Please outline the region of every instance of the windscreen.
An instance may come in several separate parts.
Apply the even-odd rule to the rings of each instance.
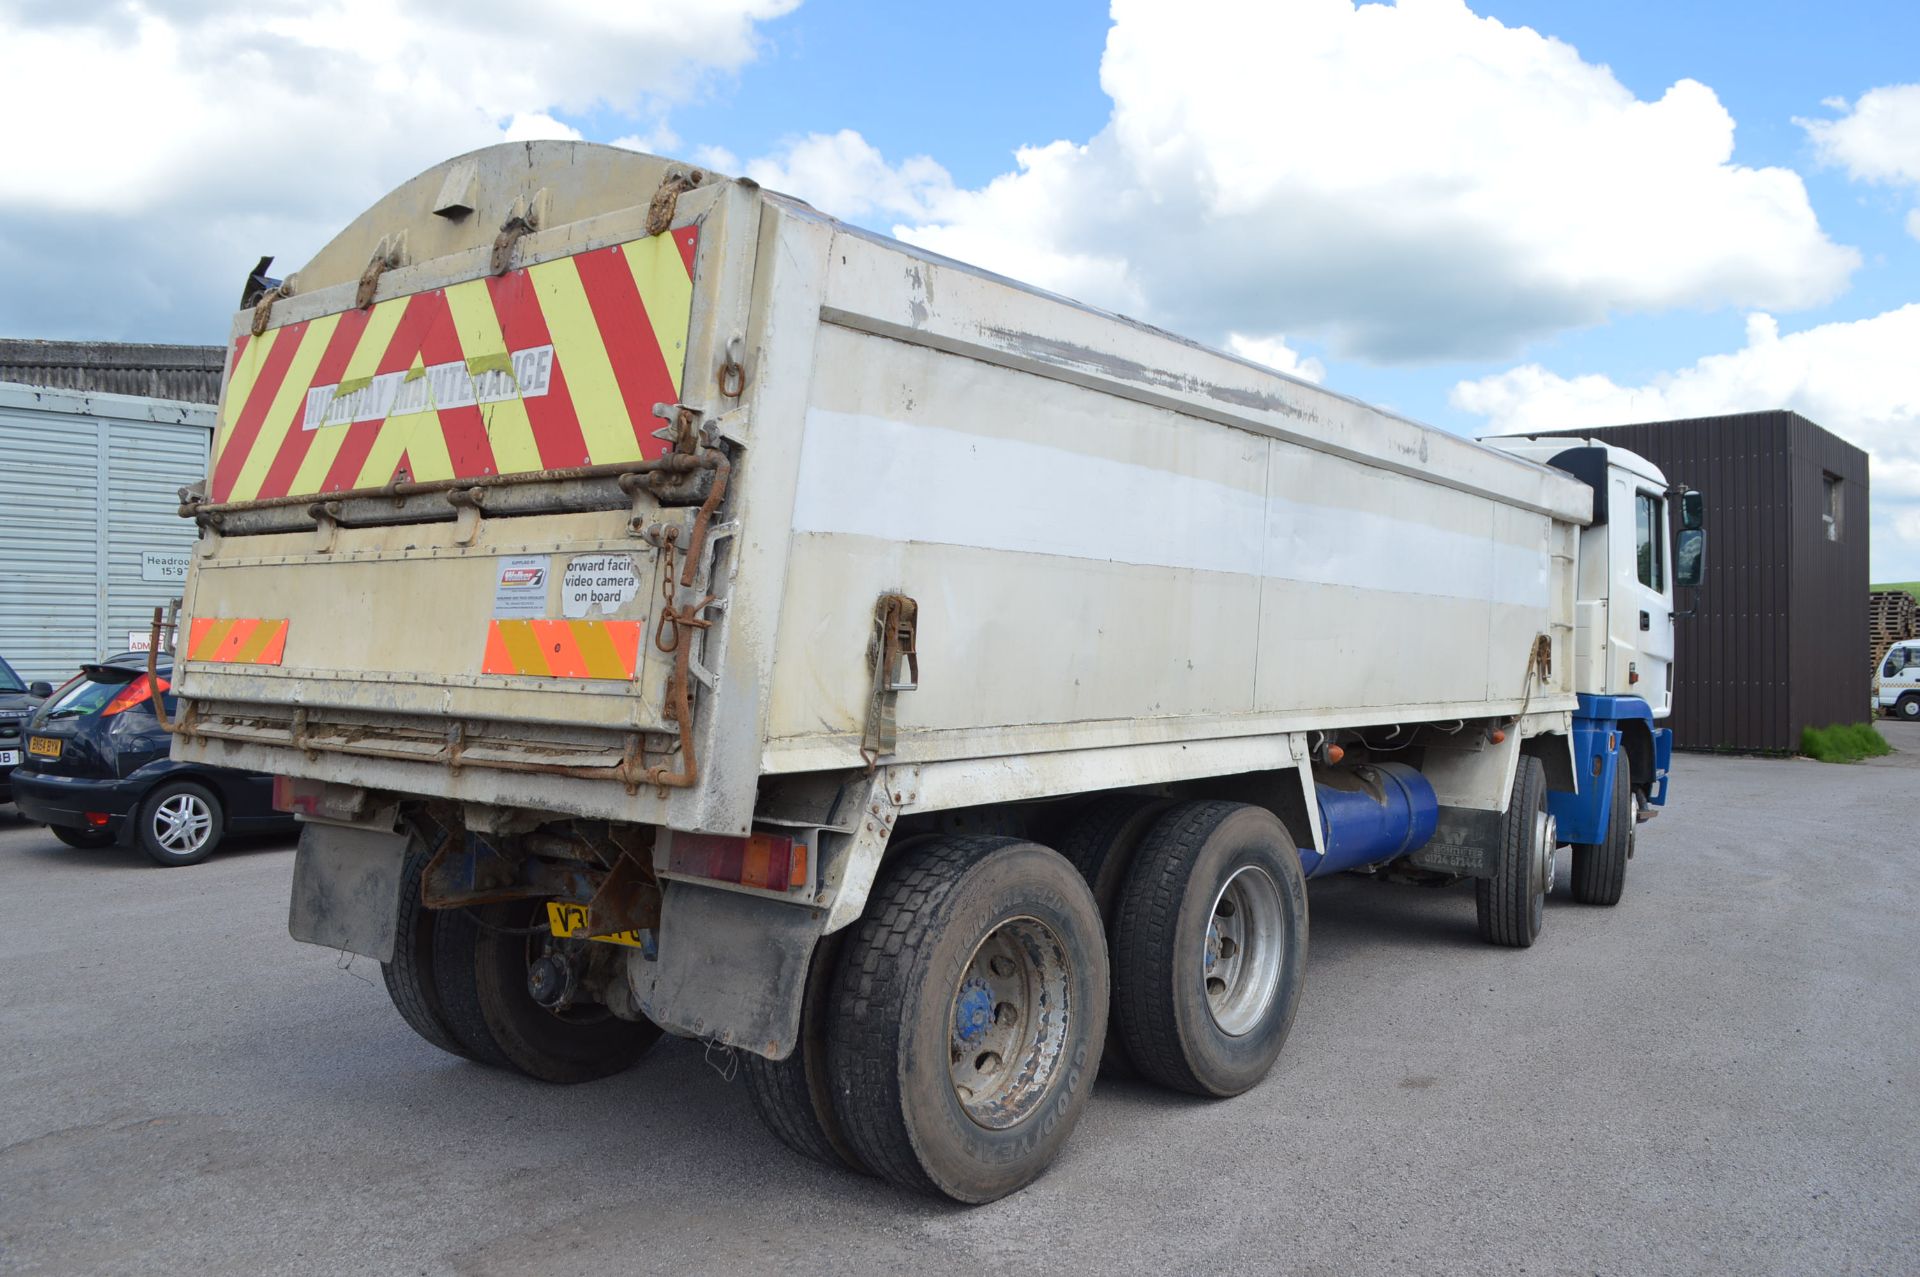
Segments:
[[[14,670],[2,659],[0,659],[0,692],[21,692],[26,690],[25,685]]]

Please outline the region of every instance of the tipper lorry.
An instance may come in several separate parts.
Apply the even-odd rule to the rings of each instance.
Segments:
[[[1299,1006],[1308,959],[1308,880],[1339,873],[1473,888],[1478,933],[1496,946],[1531,946],[1566,843],[1575,900],[1617,903],[1640,819],[1667,801],[1674,587],[1697,580],[1704,538],[1694,493],[1670,547],[1667,479],[1639,457],[1584,439],[1470,442],[1156,330],[849,226],[753,183],[602,145],[539,141],[489,148],[439,164],[377,202],[284,283],[255,271],[235,321],[209,478],[182,499],[200,529],[179,620],[174,756],[277,774],[279,803],[302,818],[289,917],[294,938],[380,961],[395,1008],[423,1039],[459,1057],[565,1084],[626,1069],[665,1031],[734,1050],[766,1125],[800,1153],[963,1202],[989,1201],[1033,1181],[1069,1138],[1103,1064],[1199,1096],[1237,1096],[1272,1068]]]

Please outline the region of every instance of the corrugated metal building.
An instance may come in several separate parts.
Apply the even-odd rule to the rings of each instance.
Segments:
[[[1871,670],[1861,654],[1867,649],[1870,537],[1868,454],[1793,412],[1772,411],[1554,433],[1593,437],[1628,448],[1659,465],[1669,482],[1699,489],[1706,496],[1708,540],[1706,585],[1698,594],[1698,613],[1677,621],[1675,704],[1671,725],[1680,748],[1776,753],[1797,752],[1803,727],[1862,721],[1869,716]],[[1691,606],[1683,590],[1680,609]]]
[[[131,633],[148,631],[152,608],[177,595],[196,530],[177,516],[177,489],[204,477],[223,358],[221,348],[0,340],[0,563],[0,651],[24,678],[60,682],[84,662],[127,649]]]
[[[225,354],[220,346],[51,341],[0,338],[0,381],[45,388],[125,395],[198,404],[217,404]]]

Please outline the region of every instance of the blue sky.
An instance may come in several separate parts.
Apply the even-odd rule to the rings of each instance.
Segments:
[[[1402,0],[1398,8],[1336,0],[1200,0],[941,6],[826,0],[713,0],[693,8],[657,0],[560,0],[538,46],[474,9],[396,0],[377,46],[363,40],[373,0],[81,4],[55,14],[29,0],[0,0],[0,109],[20,125],[25,151],[0,179],[0,326],[7,335],[217,341],[238,280],[259,251],[296,263],[382,191],[449,154],[505,136],[568,134],[644,146],[756,175],[857,222],[1167,325],[1461,433],[1792,406],[1875,452],[1875,575],[1920,579],[1920,86],[1920,4]],[[98,91],[75,96],[71,70],[83,64]],[[59,130],[36,127],[51,101],[66,111]],[[1732,154],[1714,150],[1730,120]]]

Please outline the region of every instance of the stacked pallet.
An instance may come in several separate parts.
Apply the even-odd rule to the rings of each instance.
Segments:
[[[1905,639],[1920,637],[1920,601],[1907,591],[1886,590],[1870,592],[1870,636],[1873,666],[1876,671],[1889,648],[1895,643]]]

